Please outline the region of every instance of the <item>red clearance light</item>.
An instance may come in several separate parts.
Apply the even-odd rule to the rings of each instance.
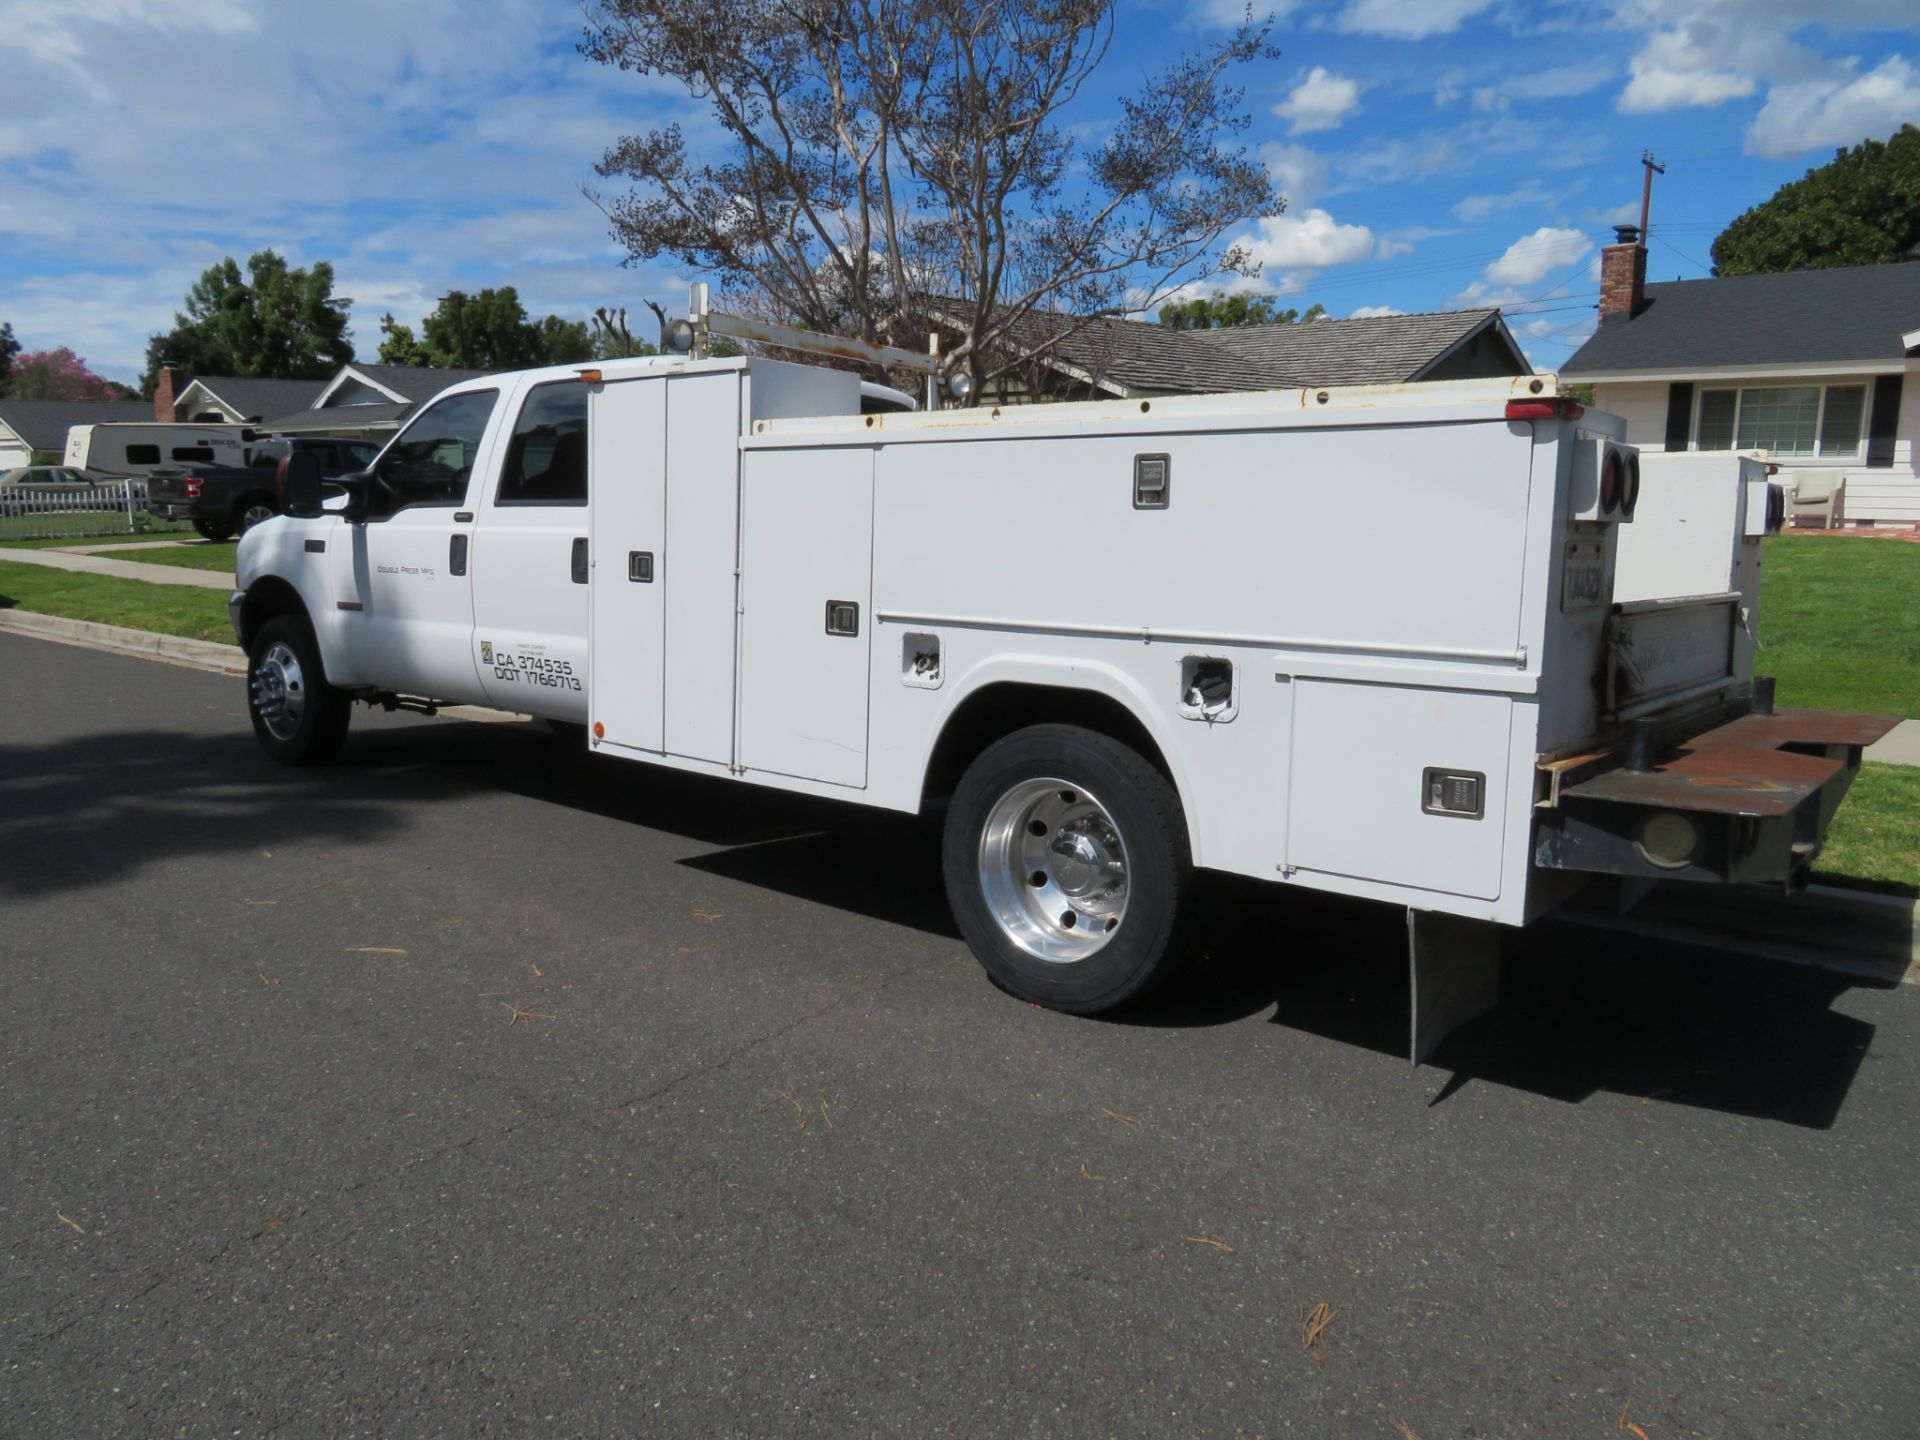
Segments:
[[[1615,509],[1620,497],[1624,478],[1625,466],[1618,452],[1610,452],[1606,457],[1602,468],[1600,486],[1600,506],[1603,511],[1611,511]]]
[[[1584,406],[1570,396],[1546,396],[1542,397],[1511,399],[1506,403],[1505,418],[1510,421],[1522,421],[1564,419],[1570,420],[1577,419],[1584,414]]]

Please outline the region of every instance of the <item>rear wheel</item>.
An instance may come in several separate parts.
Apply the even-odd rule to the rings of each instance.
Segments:
[[[197,519],[191,522],[193,528],[203,539],[213,542],[223,542],[232,537],[232,529]]]
[[[1019,998],[1071,1013],[1098,1014],[1145,995],[1176,973],[1192,950],[1192,865],[1184,818],[1174,789],[1160,771],[1132,749],[1095,731],[1049,724],[1017,732],[986,749],[961,778],[948,813],[942,851],[948,896],[961,931],[993,982]]]
[[[255,637],[249,655],[249,711],[257,740],[268,756],[287,764],[320,764],[332,758],[346,738],[352,705],[346,694],[327,683],[313,634],[302,616],[282,615],[264,623]]]

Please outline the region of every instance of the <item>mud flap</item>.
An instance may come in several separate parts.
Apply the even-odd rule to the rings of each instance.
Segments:
[[[1411,999],[1410,1060],[1416,1066],[1422,1064],[1446,1036],[1460,1026],[1492,1009],[1498,1000],[1501,933],[1494,923],[1411,909],[1407,911]]]

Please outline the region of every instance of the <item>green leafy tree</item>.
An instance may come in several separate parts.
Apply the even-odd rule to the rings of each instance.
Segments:
[[[1837,154],[1831,162],[1782,187],[1773,197],[1736,218],[1713,243],[1714,274],[1723,276],[1890,263],[1920,245],[1920,128],[1907,123],[1886,142],[1871,140]]]
[[[263,250],[249,257],[245,278],[232,256],[205,271],[190,290],[170,332],[150,338],[142,386],[150,395],[161,362],[195,373],[260,378],[324,379],[353,359],[353,347],[345,337],[350,302],[332,296],[333,270],[329,262],[319,261],[309,269],[292,267],[273,250]]]
[[[1302,323],[1324,318],[1327,312],[1322,304],[1314,303],[1304,313],[1295,308],[1277,309],[1272,298],[1237,294],[1208,297],[1200,296],[1187,301],[1163,305],[1158,312],[1159,322],[1168,328],[1179,330],[1229,328],[1237,326]]]
[[[582,321],[569,321],[555,315],[547,315],[538,324],[546,364],[562,364],[586,361],[595,358],[595,343],[587,323]]]
[[[15,337],[10,323],[0,323],[0,398],[9,394],[9,383],[15,357],[20,353],[21,346]]]
[[[410,326],[398,322],[389,311],[381,317],[380,328],[382,338],[378,353],[378,361],[383,364],[406,366],[424,366],[432,363],[426,348],[419,342]]]

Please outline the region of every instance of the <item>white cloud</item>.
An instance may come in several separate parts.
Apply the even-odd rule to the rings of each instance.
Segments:
[[[1371,305],[1358,307],[1351,312],[1349,318],[1373,318],[1400,315],[1408,313],[1389,305]]]
[[[1297,209],[1307,205],[1325,189],[1328,177],[1328,163],[1324,157],[1305,146],[1283,142],[1269,142],[1261,147],[1260,154],[1278,191],[1286,197],[1291,207]]]
[[[1333,74],[1321,66],[1314,66],[1297,84],[1286,99],[1273,107],[1274,113],[1292,122],[1290,133],[1295,135],[1337,128],[1358,107],[1360,86],[1354,79]]]
[[[1374,235],[1366,226],[1339,224],[1325,209],[1313,208],[1296,217],[1292,214],[1261,219],[1258,232],[1242,236],[1238,242],[1261,266],[1277,269],[1314,269],[1369,259],[1374,249]]]
[[[1385,261],[1412,253],[1415,247],[1411,240],[1383,237],[1378,242],[1375,259]]]
[[[1493,0],[1350,0],[1337,22],[1341,29],[1353,32],[1375,34],[1404,39],[1420,39],[1457,30],[1464,21],[1491,7]]]
[[[1590,223],[1603,226],[1611,226],[1629,224],[1638,224],[1640,216],[1640,201],[1631,200],[1610,208],[1601,210],[1588,210],[1583,217]]]
[[[1869,138],[1885,138],[1905,122],[1920,117],[1920,73],[1901,56],[1891,56],[1869,72],[1844,80],[1821,78],[1775,85],[1747,133],[1745,149],[1751,154],[1778,159],[1817,149],[1851,146]]]
[[[70,343],[117,379],[137,373],[148,333],[168,326],[190,282],[211,263],[271,246],[297,265],[332,260],[338,294],[354,298],[353,332],[363,354],[373,351],[382,308],[412,320],[448,288],[514,284],[531,312],[585,315],[593,304],[666,296],[666,271],[621,271],[605,218],[578,194],[607,143],[649,121],[697,116],[676,88],[590,64],[572,51],[578,20],[556,15],[548,0],[407,0],[332,0],[322,26],[275,0],[0,0],[0,29],[15,66],[0,136],[0,290],[16,332],[33,348]],[[185,76],[206,76],[219,101],[208,111],[183,84]]]
[[[1551,189],[1536,182],[1528,182],[1509,192],[1465,196],[1452,207],[1451,212],[1455,218],[1465,223],[1476,223],[1496,213],[1527,207],[1547,208],[1559,205],[1570,193],[1567,188]]]
[[[1606,64],[1591,60],[1585,62],[1518,74],[1502,83],[1505,91],[1515,97],[1526,99],[1546,99],[1567,98],[1587,93],[1605,83],[1610,77]]]
[[[1484,273],[1486,281],[1498,286],[1521,287],[1537,284],[1551,275],[1571,265],[1591,248],[1591,241],[1579,230],[1550,227],[1543,227],[1515,241],[1501,257],[1487,266]]]

